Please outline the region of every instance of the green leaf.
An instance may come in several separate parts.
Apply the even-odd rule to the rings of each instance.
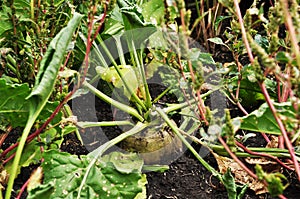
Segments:
[[[215,62],[211,54],[209,53],[205,53],[201,52],[199,55],[198,59],[200,59],[198,60],[205,64],[213,64],[214,66]]]
[[[223,179],[224,185],[226,188],[228,194],[228,198],[232,199],[236,199],[237,193],[237,189],[236,185],[235,180],[231,173],[230,168],[228,168],[226,172],[222,177]]]
[[[11,13],[11,10],[7,7],[3,5],[2,8],[1,12],[0,13],[1,22],[0,31],[0,36],[6,32],[12,29],[13,29],[13,25],[12,24],[11,19],[8,18],[8,14]]]
[[[134,41],[137,47],[138,47],[147,39],[148,39],[151,34],[153,34],[156,30],[155,26],[150,23],[145,22],[142,13],[141,8],[136,5],[132,5],[128,6],[129,5],[120,4],[120,10],[122,14],[122,16],[125,32],[124,34],[126,38],[130,41]]]
[[[159,25],[164,17],[164,12],[165,8],[164,5],[164,1],[160,0],[152,0],[147,2],[142,5],[142,13],[144,17],[147,22],[150,22],[154,24]]]
[[[29,101],[24,99],[30,94],[30,90],[28,84],[9,84],[6,80],[1,78],[0,81],[0,94],[1,92],[0,99],[0,129],[4,130],[7,125],[11,125],[13,128],[18,127],[24,127],[27,121],[29,113]],[[58,102],[48,102],[41,113],[37,118],[43,122],[51,115],[58,104]],[[51,123],[53,124],[59,122],[61,114],[58,114]]]
[[[243,196],[245,192],[247,189],[248,185],[246,184],[242,186],[241,185],[237,185],[233,176],[232,176],[230,168],[228,168],[226,172],[222,177],[224,185],[226,188],[228,196],[229,199],[239,199],[243,198]]]
[[[209,38],[208,41],[209,41],[216,44],[221,45],[225,45],[226,47],[226,45],[222,40],[221,38],[217,37],[213,38]]]
[[[27,22],[25,21],[33,22],[30,18],[30,1],[24,0],[14,0],[13,2],[13,6],[15,10],[15,16],[19,22]],[[6,32],[7,32],[13,29],[13,27],[12,20],[10,16],[12,15],[11,8],[4,5],[1,5],[0,16],[1,21],[0,30],[0,36]],[[17,27],[22,27],[23,24],[22,24]]]
[[[28,101],[25,101],[26,96],[28,96],[30,92],[28,84],[8,84],[5,79],[0,79],[0,94],[1,92],[0,99],[0,129],[4,130],[7,125],[11,125],[13,128],[18,127],[24,127],[28,119],[29,105]]]
[[[44,153],[44,161],[42,165],[44,173],[44,185],[40,185],[29,192],[28,199],[39,198],[47,198],[51,199],[66,198],[76,198],[79,187],[87,167],[90,161],[90,159],[85,156],[80,157],[66,153],[62,153],[57,151],[51,150]],[[143,191],[147,182],[144,175],[137,171],[126,174],[118,171],[112,162],[99,160],[92,167],[79,198],[85,199],[87,198],[91,199],[130,198],[134,198]],[[52,193],[50,194],[50,189]]]
[[[255,42],[259,44],[267,53],[269,48],[269,44],[270,42],[268,40],[267,36],[263,36],[259,34],[256,34],[254,37]]]
[[[219,24],[226,19],[231,18],[231,16],[218,16],[216,19],[215,23],[214,21],[214,28],[216,32],[219,27]]]
[[[267,104],[268,103],[264,103],[256,110],[246,116],[242,117],[235,118],[232,120],[240,120],[241,124],[240,129],[253,131],[258,132],[262,132],[277,135],[281,135],[281,132],[273,115],[270,109]],[[286,127],[288,131],[294,129],[297,122],[295,111],[292,106],[290,102],[281,103],[277,103],[273,102],[273,104],[275,107],[279,115],[278,116],[282,118],[284,123],[286,124]]]
[[[29,117],[25,127],[22,134],[16,153],[13,163],[9,181],[8,182],[7,191],[4,199],[10,199],[19,164],[22,154],[23,149],[27,138],[31,129],[42,110],[46,104],[54,88],[55,82],[57,78],[58,73],[65,56],[66,51],[76,29],[81,21],[82,15],[74,12],[74,15],[66,27],[61,30],[50,43],[48,48],[41,62],[40,66],[39,71],[36,78],[35,85],[30,95],[26,98],[29,102],[30,107],[29,112]]]
[[[135,153],[126,154],[122,154],[118,152],[113,152],[108,155],[102,157],[102,160],[106,162],[112,162],[115,167],[119,172],[127,174],[134,172],[141,172],[143,164],[143,159],[142,159]]]
[[[28,99],[32,98],[36,98],[40,101],[42,101],[50,95],[53,89],[57,76],[58,72],[60,68],[65,55],[66,51],[71,40],[74,32],[78,26],[82,17],[82,15],[75,13],[73,17],[70,21],[67,26],[60,31],[50,43],[48,48],[41,62],[38,74],[37,75],[35,85],[33,90],[29,96],[27,97]]]
[[[199,61],[203,63],[204,64],[215,64],[215,60],[214,62],[212,55],[209,53],[200,52],[202,51],[196,48],[193,48],[189,54],[190,57],[189,58],[193,61]]]
[[[132,93],[129,92],[124,85],[122,80],[117,71],[114,67],[105,68],[101,67],[96,67],[96,70],[103,80],[113,83],[114,86],[118,88],[122,88],[125,96],[127,96],[130,100]],[[119,65],[118,68],[124,81],[128,83],[128,85],[132,91],[136,92],[138,88],[139,85],[138,80],[136,76],[136,74],[132,66],[126,65],[127,66]]]
[[[276,55],[276,60],[282,63],[289,63],[292,59],[289,55],[289,54],[283,51],[279,51]]]
[[[109,35],[111,35],[110,36],[119,34],[124,28],[124,22],[123,24],[122,14],[121,14],[119,6],[116,5],[115,7],[110,13],[105,24],[104,30],[103,30],[102,34]]]

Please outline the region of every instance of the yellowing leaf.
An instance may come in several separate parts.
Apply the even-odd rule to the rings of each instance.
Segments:
[[[102,79],[113,84],[114,86],[118,88],[122,88],[125,96],[127,96],[129,98],[131,97],[132,93],[129,92],[124,85],[122,80],[117,71],[114,67],[104,68],[99,66],[95,68],[98,74],[99,74]],[[132,66],[128,65],[119,65],[118,68],[123,79],[127,83],[129,87],[133,92],[137,92],[137,90],[139,86],[138,78],[137,77],[135,71]]]

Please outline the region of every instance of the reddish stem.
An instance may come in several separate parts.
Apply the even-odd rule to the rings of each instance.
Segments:
[[[242,39],[244,43],[246,49],[251,63],[255,62],[254,61],[254,59],[251,48],[250,47],[249,43],[247,39],[246,32],[243,21],[243,17],[242,17],[240,9],[238,0],[234,0],[234,5],[238,19],[241,29],[242,35]]]
[[[291,170],[293,169],[289,167],[285,164],[279,159],[278,158],[268,154],[257,152],[252,151],[246,147],[242,144],[236,141],[235,142],[237,146],[242,148],[243,150],[252,155],[258,156],[265,157],[269,158],[277,162],[285,168]]]
[[[68,101],[75,91],[76,90],[74,90],[70,92],[64,99],[56,108],[50,116],[42,126],[33,133],[28,136],[26,142],[28,143],[30,142],[43,131],[54,118],[56,115],[60,110],[64,104]],[[4,151],[3,152],[0,157],[3,157],[8,153],[19,145],[19,142],[18,142],[13,145],[12,145]],[[3,160],[3,164],[7,163],[8,161],[14,157],[15,153],[8,158],[4,161]]]
[[[300,181],[300,171],[299,164],[296,157],[294,149],[290,140],[287,133],[283,123],[280,119],[277,114],[277,111],[273,104],[268,92],[264,83],[262,83],[264,82],[260,83],[260,87],[268,105],[281,131],[283,138],[291,156],[295,169],[296,172],[298,176],[298,180]]]
[[[200,114],[200,115],[202,119],[205,123],[206,126],[210,125],[209,124],[205,116],[205,107],[201,97],[200,89],[196,91],[197,99],[198,103],[197,104]],[[185,18],[185,12],[183,7],[180,11],[181,23],[182,29],[185,37],[187,32],[186,29]],[[192,81],[194,84],[195,80],[195,75],[193,70],[191,61],[189,59],[188,64],[189,69],[191,76]],[[184,40],[185,44],[184,47],[188,47],[188,43],[186,39]]]
[[[236,155],[232,152],[226,143],[220,135],[218,138],[220,142],[223,146],[224,148],[233,159],[238,163],[240,167],[244,169],[249,175],[255,179],[259,179],[258,178],[247,166],[246,167],[244,163],[240,161]]]
[[[262,92],[264,95],[267,103],[270,108],[277,123],[280,129],[286,145],[290,153],[293,162],[295,167],[296,172],[298,176],[298,180],[300,181],[300,171],[299,164],[296,158],[293,147],[289,139],[286,131],[284,126],[282,122],[277,115],[277,113],[276,109],[273,105],[270,97],[264,83],[262,82],[258,85],[260,85]],[[235,8],[238,18],[241,29],[243,41],[248,54],[249,59],[251,63],[254,63],[254,59],[249,43],[247,39],[246,32],[244,25],[238,2],[238,0],[234,0],[234,4]],[[295,38],[296,38],[295,34],[291,33],[295,33],[289,13],[287,11],[286,23],[292,37],[292,42],[294,49],[298,49],[300,48],[297,46],[299,45],[295,44]],[[299,49],[297,52],[295,53],[299,53]],[[286,3],[287,2],[282,0],[282,1]]]
[[[10,132],[11,132],[12,128],[12,126],[9,126],[4,134],[1,135],[0,142],[0,148],[7,137]]]
[[[30,179],[27,179],[27,180],[22,186],[16,198],[16,199],[20,199],[22,195],[25,191],[25,190],[28,185],[30,181]]]

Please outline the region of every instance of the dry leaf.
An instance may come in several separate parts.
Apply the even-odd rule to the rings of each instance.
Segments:
[[[9,176],[7,172],[3,167],[4,166],[0,165],[0,190],[3,190],[4,188],[7,184]]]
[[[241,184],[248,184],[248,187],[254,191],[255,191],[256,194],[262,194],[268,192],[267,188],[261,181],[257,180],[252,177],[232,159],[226,157],[220,156],[217,154],[213,152],[212,152],[214,156],[217,161],[220,172],[223,174],[227,171],[228,168],[230,168],[232,173],[234,174],[235,181]]]
[[[278,148],[278,137],[276,136],[271,135],[271,137],[270,135],[271,140],[266,146],[266,148]]]
[[[27,186],[27,190],[29,191],[33,189],[39,185],[40,185],[43,177],[43,174],[42,167],[38,167],[37,169],[33,171],[29,179],[29,182]]]

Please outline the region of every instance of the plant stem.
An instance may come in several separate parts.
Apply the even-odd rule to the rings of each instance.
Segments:
[[[173,131],[175,134],[186,146],[193,154],[205,168],[209,171],[215,176],[223,183],[223,181],[222,177],[219,173],[218,171],[217,171],[204,160],[189,143],[180,132],[178,128],[174,122],[172,122],[166,114],[161,108],[157,107],[156,110],[160,115],[163,119]]]
[[[267,103],[280,129],[286,145],[290,153],[291,158],[294,164],[295,170],[298,176],[298,180],[300,181],[300,170],[299,163],[297,160],[293,146],[289,138],[283,123],[279,117],[278,117],[276,108],[274,106],[264,83],[263,81],[260,85],[262,92],[263,93]]]
[[[161,93],[153,100],[153,104],[158,102],[158,100],[162,98],[169,90],[170,92],[171,86],[170,86]]]
[[[11,197],[11,193],[13,189],[13,187],[14,181],[17,175],[17,171],[19,166],[19,164],[24,146],[25,146],[26,140],[29,134],[31,129],[35,122],[35,120],[40,112],[38,111],[36,112],[30,116],[26,125],[23,131],[15,156],[12,166],[8,183],[6,190],[7,190],[6,192],[5,199],[10,199]]]
[[[300,171],[299,164],[296,157],[292,144],[290,141],[284,126],[277,114],[277,110],[276,109],[272,103],[271,99],[264,83],[265,82],[260,82],[259,84],[266,101],[269,106],[278,125],[280,129],[286,145],[290,153],[290,155],[294,164],[295,168],[295,170],[298,176],[298,180],[300,181]],[[247,51],[249,59],[251,63],[254,63],[254,59],[247,37],[245,28],[243,22],[238,2],[238,0],[234,0],[234,5],[239,22],[242,34],[243,41]],[[291,19],[286,6],[286,1],[284,0],[279,1],[284,5],[284,13],[287,14],[285,17],[287,21],[286,22],[290,31],[291,36],[296,36],[295,32],[292,31],[294,31]],[[293,49],[298,49],[296,53],[295,51],[298,67],[300,67],[300,54],[297,40],[292,38],[292,41]],[[293,35],[291,34],[294,33]]]
[[[139,58],[137,54],[136,47],[135,49],[134,41],[132,40],[130,41],[127,37],[127,42],[130,53],[132,60],[135,60],[135,64],[136,64],[139,71],[138,75],[137,73],[137,77],[138,81],[140,77],[139,75],[142,75],[143,86],[145,87],[145,90],[148,90],[148,94],[146,91],[146,105],[142,102],[141,102],[139,97],[134,93],[133,94],[134,99],[137,100],[138,104],[142,107],[144,111],[146,111],[150,108],[152,104],[151,105],[151,100],[149,91],[147,82],[146,80],[144,68],[141,67],[142,63],[141,63]]]
[[[74,116],[73,115],[72,111],[69,105],[67,104],[64,105],[64,110],[66,114],[66,117]],[[77,128],[75,131],[75,135],[76,134],[78,140],[79,140],[82,145],[84,144],[81,136]]]
[[[34,0],[31,0],[30,3],[30,7],[31,19],[34,20],[34,8],[35,10],[34,4]]]
[[[27,180],[23,185],[20,190],[16,198],[16,199],[20,199],[25,190],[28,185],[30,181],[30,178],[28,179]]]
[[[121,65],[125,65],[123,66],[127,65],[125,59],[124,54],[121,43],[120,37],[121,36],[117,35],[112,37],[115,39],[116,43],[116,45],[120,61]]]
[[[251,48],[250,47],[249,43],[247,39],[246,31],[244,25],[243,20],[240,9],[238,0],[232,0],[234,1],[234,5],[240,26],[242,34],[242,38],[246,49],[247,51],[250,62],[253,63],[254,61],[254,59]]]
[[[121,134],[115,138],[107,142],[96,149],[88,154],[87,156],[90,157],[97,158],[101,157],[104,152],[111,147],[117,144],[128,137],[140,132],[150,124],[148,123],[144,123],[138,122],[133,128],[128,131]]]
[[[101,126],[116,126],[127,125],[134,126],[134,124],[128,121],[105,121],[103,122],[77,122],[76,125],[82,128],[96,127]]]
[[[131,107],[121,103],[109,97],[94,87],[90,84],[88,82],[84,81],[83,84],[83,86],[87,88],[98,97],[104,101],[127,113],[135,117],[140,121],[143,122],[144,120],[144,119],[137,111],[137,110]]]
[[[296,60],[297,64],[299,70],[300,68],[300,51],[297,38],[297,34],[294,27],[291,15],[290,14],[288,8],[288,1],[286,0],[280,0],[281,5],[284,15],[285,23],[289,33],[290,33],[289,36],[291,37],[291,41],[292,49],[296,57]]]
[[[245,165],[245,164],[240,161],[237,157],[230,149],[226,143],[220,135],[218,138],[220,142],[223,146],[225,149],[234,160],[238,163],[240,167],[244,169],[249,175],[255,179],[258,179],[256,175],[257,174],[255,174],[246,166]]]
[[[132,96],[137,103],[143,108],[143,110],[147,111],[147,109],[145,105],[132,89],[129,87],[128,82],[126,82],[121,74],[120,70],[119,70],[118,66],[113,57],[106,46],[104,42],[100,36],[100,34],[97,38],[101,46],[102,47],[109,58],[114,67],[118,74],[122,82],[127,90]],[[129,49],[131,50],[130,46],[129,44]],[[138,62],[138,60],[135,61]]]
[[[237,146],[242,148],[243,150],[252,155],[257,155],[259,157],[266,157],[271,159],[277,162],[283,167],[289,170],[291,170],[291,168],[285,164],[280,160],[279,161],[278,157],[275,157],[269,154],[264,153],[256,152],[250,150],[246,147],[240,143],[236,141],[235,142]]]
[[[178,104],[174,104],[170,105],[166,108],[164,108],[164,112],[166,113],[170,113],[170,112],[178,110],[188,106],[197,102],[197,99],[194,99],[190,100],[186,102]],[[209,90],[209,91],[205,93],[200,95],[201,98],[204,98],[208,96],[215,91],[213,90]]]
[[[142,60],[142,50],[139,51],[141,52],[137,53],[140,55],[138,59],[140,62],[140,67],[139,67],[141,75],[142,75],[143,85],[145,89],[146,99],[146,106],[148,109],[151,108],[152,104],[151,101],[151,97],[148,85],[146,78],[145,69],[144,64],[142,62],[143,58]],[[134,43],[132,40],[133,44],[134,46]]]

